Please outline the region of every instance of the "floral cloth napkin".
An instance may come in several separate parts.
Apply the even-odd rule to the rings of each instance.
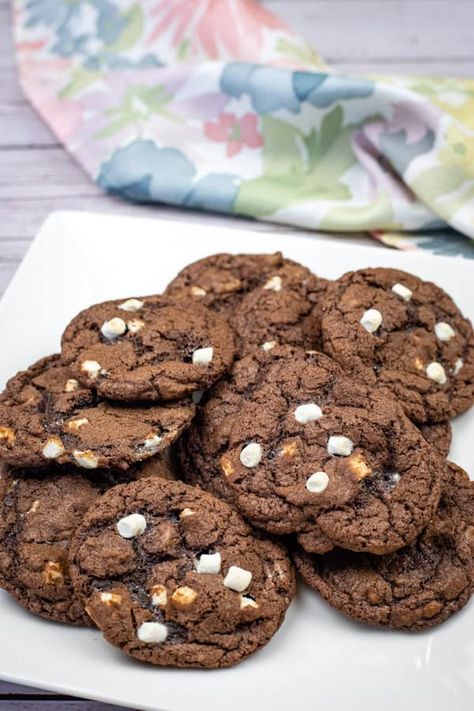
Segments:
[[[369,231],[389,245],[474,257],[474,204],[474,81],[420,77],[355,77],[332,72],[307,43],[255,0],[14,0],[14,24],[18,66],[24,92],[80,165],[106,190],[134,201],[164,203],[246,216],[313,229],[340,232]]]

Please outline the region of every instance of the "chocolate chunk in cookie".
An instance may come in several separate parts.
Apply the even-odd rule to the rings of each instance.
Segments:
[[[95,392],[81,385],[68,368],[62,364],[58,355],[43,359],[11,379],[0,398],[0,459],[14,466],[42,466],[54,462],[62,464],[69,462],[87,469],[115,466],[125,468],[131,464],[148,458],[163,450],[173,442],[191,421],[196,409],[191,399],[162,404],[144,403],[133,405],[100,400]]]
[[[441,623],[464,606],[474,592],[474,484],[463,470],[451,463],[444,481],[439,509],[425,530],[413,544],[387,556],[376,556],[368,554],[356,554],[339,549],[322,556],[310,555],[300,550],[295,553],[295,562],[305,581],[334,607],[348,616],[366,623],[400,629],[421,630]]]
[[[175,400],[187,394],[207,388],[220,378],[231,367],[234,355],[234,338],[229,326],[220,316],[198,304],[174,302],[164,296],[150,296],[105,302],[88,308],[75,317],[65,330],[62,340],[62,361],[69,366],[77,380],[94,389],[103,397],[125,401],[148,400]]]
[[[271,273],[266,281],[246,295],[235,310],[232,325],[236,333],[238,354],[244,355],[259,347],[270,347],[274,344],[286,344],[308,348],[315,348],[319,346],[321,337],[320,327],[321,313],[328,282],[315,276],[303,266],[290,262]]]
[[[71,547],[71,571],[76,591],[86,603],[87,610],[108,641],[136,659],[161,666],[216,668],[235,664],[267,643],[280,626],[294,592],[294,579],[291,565],[282,547],[253,533],[249,527],[228,504],[200,490],[178,482],[161,482],[159,487],[154,479],[143,480],[109,490],[87,514]]]
[[[379,554],[396,550],[413,541],[429,520],[438,503],[444,462],[405,415],[399,404],[384,393],[344,376],[340,366],[325,355],[315,352],[306,352],[273,365],[234,421],[227,451],[220,459],[223,477],[233,491],[234,501],[241,513],[251,522],[269,532],[280,534],[305,534],[299,540],[311,550],[327,550],[329,543],[356,551],[368,551]]]
[[[464,318],[450,297],[436,285],[404,272],[385,268],[376,268],[347,273],[341,277],[331,291],[322,322],[324,350],[341,364],[347,372],[367,384],[385,386],[398,397],[408,416],[416,422],[442,422],[468,409],[474,403],[474,338],[471,323]]]
[[[81,522],[87,510],[106,489],[126,479],[126,475],[115,472],[102,471],[91,474],[72,467],[50,470],[33,470],[11,469],[0,463],[0,586],[7,590],[23,607],[40,616],[60,622],[81,625],[92,624],[79,597],[74,592],[69,574],[68,554],[70,541],[75,530]]]
[[[183,477],[187,483],[199,486],[219,497],[232,502],[232,491],[221,474],[219,460],[228,447],[229,437],[234,421],[239,415],[243,403],[251,397],[256,386],[264,381],[269,367],[280,360],[290,358],[298,353],[299,349],[288,346],[275,346],[257,349],[235,363],[231,372],[208,392],[193,422],[177,443],[177,453]]]
[[[446,458],[448,457],[451,445],[452,437],[452,429],[449,422],[442,422],[440,423],[429,423],[418,425],[418,427],[425,439]]]

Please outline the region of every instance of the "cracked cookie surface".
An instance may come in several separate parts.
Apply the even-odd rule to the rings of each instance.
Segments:
[[[442,422],[440,423],[427,423],[418,425],[418,428],[428,443],[440,452],[443,457],[448,457],[452,440],[452,430],[450,422]]]
[[[74,592],[69,574],[68,554],[70,541],[75,530],[81,522],[87,510],[107,488],[127,479],[124,473],[103,471],[87,474],[73,467],[50,471],[11,469],[0,463],[0,586],[7,590],[20,604],[34,614],[59,622],[86,626],[92,624],[81,601]]]
[[[344,376],[340,366],[325,355],[315,352],[305,352],[273,365],[240,412],[232,427],[228,450],[220,459],[223,477],[232,490],[235,504],[245,517],[255,525],[269,532],[279,534],[297,533],[302,545],[312,552],[321,552],[337,545],[356,551],[368,551],[380,554],[395,550],[413,541],[429,520],[438,503],[441,479],[445,463],[404,414],[399,404],[387,395]]]
[[[98,392],[103,397],[119,400],[175,400],[185,395],[208,388],[230,368],[234,355],[234,337],[227,323],[218,315],[198,304],[174,302],[163,296],[149,296],[106,302],[92,306],[75,317],[67,327],[62,338],[62,359],[71,369],[77,379]]]
[[[280,626],[294,593],[294,574],[286,552],[281,546],[254,533],[239,515],[224,502],[207,493],[179,482],[164,482],[158,487],[151,478],[109,490],[87,514],[71,546],[71,572],[76,590],[85,602],[88,611],[107,641],[139,660],[162,666],[214,668],[235,664],[267,643]]]
[[[402,629],[421,630],[441,623],[464,606],[472,595],[474,587],[474,484],[463,470],[450,462],[444,481],[439,509],[424,531],[412,545],[387,556],[376,556],[368,554],[355,554],[339,549],[322,556],[310,555],[301,550],[294,553],[296,566],[306,582],[334,607],[348,616],[366,623]]]
[[[62,464],[70,462],[86,469],[92,469],[115,466],[125,468],[131,464],[148,458],[167,448],[192,420],[196,408],[190,399],[168,403],[140,403],[132,405],[100,400],[94,391],[81,385],[74,377],[69,368],[63,365],[58,354],[40,360],[26,371],[22,371],[12,378],[0,398],[0,459],[14,466],[40,466],[56,462]]]
[[[468,409],[474,403],[474,338],[471,323],[463,317],[451,298],[435,284],[424,281],[413,275],[395,269],[375,268],[348,273],[341,277],[331,290],[322,320],[324,350],[341,364],[346,371],[366,383],[386,387],[399,398],[407,415],[415,422],[442,422]]]

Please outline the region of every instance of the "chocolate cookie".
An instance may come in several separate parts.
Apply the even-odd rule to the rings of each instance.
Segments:
[[[426,441],[437,449],[444,457],[448,457],[451,445],[452,437],[452,430],[449,422],[444,422],[440,423],[429,423],[418,425],[418,427]]]
[[[323,556],[310,555],[300,550],[295,553],[295,562],[305,581],[335,608],[352,618],[371,624],[401,629],[420,630],[439,624],[466,605],[474,590],[474,485],[465,472],[451,463],[444,479],[439,510],[415,543],[387,556],[376,556],[368,554],[356,554],[338,549]]]
[[[174,302],[162,295],[104,302],[88,308],[75,317],[64,332],[62,340],[62,358],[79,381],[95,389],[103,397],[119,400],[175,400],[187,394],[207,388],[220,378],[231,366],[234,355],[234,338],[229,326],[220,316],[198,304]]]
[[[190,399],[172,403],[128,405],[99,400],[95,392],[81,385],[73,376],[69,368],[62,364],[59,356],[55,355],[43,359],[11,379],[0,398],[0,459],[14,466],[40,466],[45,464],[70,462],[87,469],[116,466],[124,469],[132,463],[146,459],[163,450],[176,439],[193,418],[195,407]]]
[[[282,253],[278,252],[274,254],[217,254],[205,258],[186,266],[168,286],[164,293],[172,298],[184,299],[187,303],[191,300],[206,306],[228,318],[246,294],[255,288],[264,284],[272,273],[290,262],[282,257]]]
[[[471,323],[464,318],[450,297],[436,285],[404,272],[392,269],[378,268],[347,273],[339,279],[328,298],[328,306],[322,320],[324,350],[341,364],[346,371],[369,385],[385,386],[399,398],[408,416],[416,422],[442,422],[468,409],[474,403],[474,338]]]
[[[321,335],[320,326],[322,307],[328,282],[315,276],[305,267],[288,261],[280,268],[273,271],[265,282],[246,295],[235,310],[232,321],[232,325],[236,333],[238,353],[242,356],[263,345],[268,346],[274,344],[288,344],[305,348],[315,348],[320,346]]]
[[[221,474],[219,459],[227,449],[231,428],[244,402],[252,396],[254,388],[264,380],[269,367],[283,358],[287,359],[298,353],[298,349],[287,346],[275,346],[256,349],[250,354],[235,362],[233,368],[222,381],[218,383],[208,392],[191,425],[184,433],[177,443],[177,454],[184,480],[189,484],[197,485],[217,496],[232,502],[232,491]]]
[[[305,534],[299,540],[312,551],[328,548],[329,543],[356,551],[368,551],[379,554],[393,551],[413,541],[431,517],[439,500],[441,475],[446,464],[404,414],[399,404],[384,393],[344,376],[340,366],[325,355],[315,352],[307,352],[273,365],[234,421],[227,451],[220,460],[225,481],[232,488],[235,505],[250,522],[271,533],[284,534],[292,533]]]
[[[160,486],[151,478],[109,490],[88,513],[71,546],[71,571],[76,591],[86,603],[87,610],[108,641],[137,659],[161,666],[216,668],[235,664],[267,643],[280,626],[294,592],[294,575],[287,555],[282,547],[255,534],[236,512],[224,502],[200,490],[178,482],[160,482]]]

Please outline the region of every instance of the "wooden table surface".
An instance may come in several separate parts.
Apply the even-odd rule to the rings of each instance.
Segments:
[[[328,62],[352,73],[412,73],[474,77],[474,0],[265,0],[264,4],[285,19],[309,39]],[[62,209],[88,210],[150,216],[177,217],[178,210],[134,206],[105,195],[89,179],[67,154],[34,112],[22,94],[16,78],[10,28],[9,0],[0,0],[0,294],[4,291],[41,223],[51,211]],[[111,711],[114,707],[93,702],[65,698],[48,693],[0,682],[0,711],[54,711]],[[192,219],[229,222],[222,218],[192,215]],[[189,215],[179,211],[179,219],[189,219]]]

